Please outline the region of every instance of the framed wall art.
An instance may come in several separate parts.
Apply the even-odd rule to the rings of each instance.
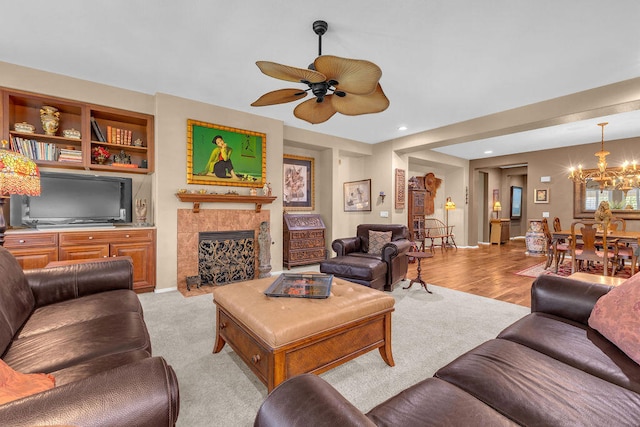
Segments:
[[[187,184],[194,184],[261,187],[266,183],[266,134],[252,131],[233,128],[189,119],[187,123]]]
[[[395,168],[395,209],[404,209],[405,205],[405,170],[403,169]]]
[[[516,186],[511,186],[510,205],[510,219],[520,219],[522,215],[522,187]]]
[[[290,155],[284,155],[283,160],[283,206],[287,211],[302,210],[314,210],[314,158]]]
[[[344,212],[371,211],[371,179],[348,182],[343,183],[344,197],[343,195],[344,203]]]
[[[549,190],[548,188],[545,188],[541,189],[534,189],[534,203],[549,203]]]

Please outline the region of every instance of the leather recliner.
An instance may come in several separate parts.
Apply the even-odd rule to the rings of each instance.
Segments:
[[[322,273],[330,274],[357,283],[381,290],[392,291],[394,285],[406,277],[408,266],[408,259],[406,255],[412,245],[407,227],[401,224],[361,224],[357,226],[356,236],[336,239],[332,243],[332,248],[336,253],[336,257],[320,262],[320,269]],[[380,254],[374,254],[369,252],[369,231],[392,232],[391,241],[384,245]]]

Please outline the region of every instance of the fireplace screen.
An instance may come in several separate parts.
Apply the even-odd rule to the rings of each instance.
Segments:
[[[254,230],[245,231],[213,232],[199,232],[198,271],[202,284],[221,285],[241,281],[254,279],[255,273],[255,253]]]

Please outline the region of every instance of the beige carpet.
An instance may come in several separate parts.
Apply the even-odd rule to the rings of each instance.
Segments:
[[[529,312],[528,308],[431,285],[432,294],[428,294],[420,287],[403,290],[400,283],[392,293],[396,300],[395,311],[392,318],[392,346],[396,367],[389,367],[382,359],[378,351],[373,351],[321,375],[359,409],[366,411],[402,390],[425,378],[432,376],[435,371],[466,351],[495,336],[505,327]],[[227,345],[220,353],[212,354],[215,332],[215,307],[210,294],[185,298],[178,292],[140,294],[151,339],[154,355],[164,356],[175,369],[180,387],[180,413],[177,425],[181,427],[216,426],[251,426],[258,408],[268,393],[266,388]]]

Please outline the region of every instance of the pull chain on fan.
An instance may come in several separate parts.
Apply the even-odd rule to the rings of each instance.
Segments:
[[[328,30],[328,24],[324,21],[318,20],[313,23],[313,30],[318,36],[318,57],[305,69],[298,68],[267,61],[257,61],[256,64],[265,75],[281,80],[304,83],[309,87],[305,90],[293,89],[282,89],[266,93],[255,101],[251,106],[265,106],[291,102],[306,97],[309,90],[316,98],[305,101],[294,109],[294,116],[313,124],[317,124],[328,120],[337,112],[347,115],[358,115],[382,112],[390,105],[379,83],[382,72],[378,66],[369,61],[344,58],[322,54],[322,35]]]

